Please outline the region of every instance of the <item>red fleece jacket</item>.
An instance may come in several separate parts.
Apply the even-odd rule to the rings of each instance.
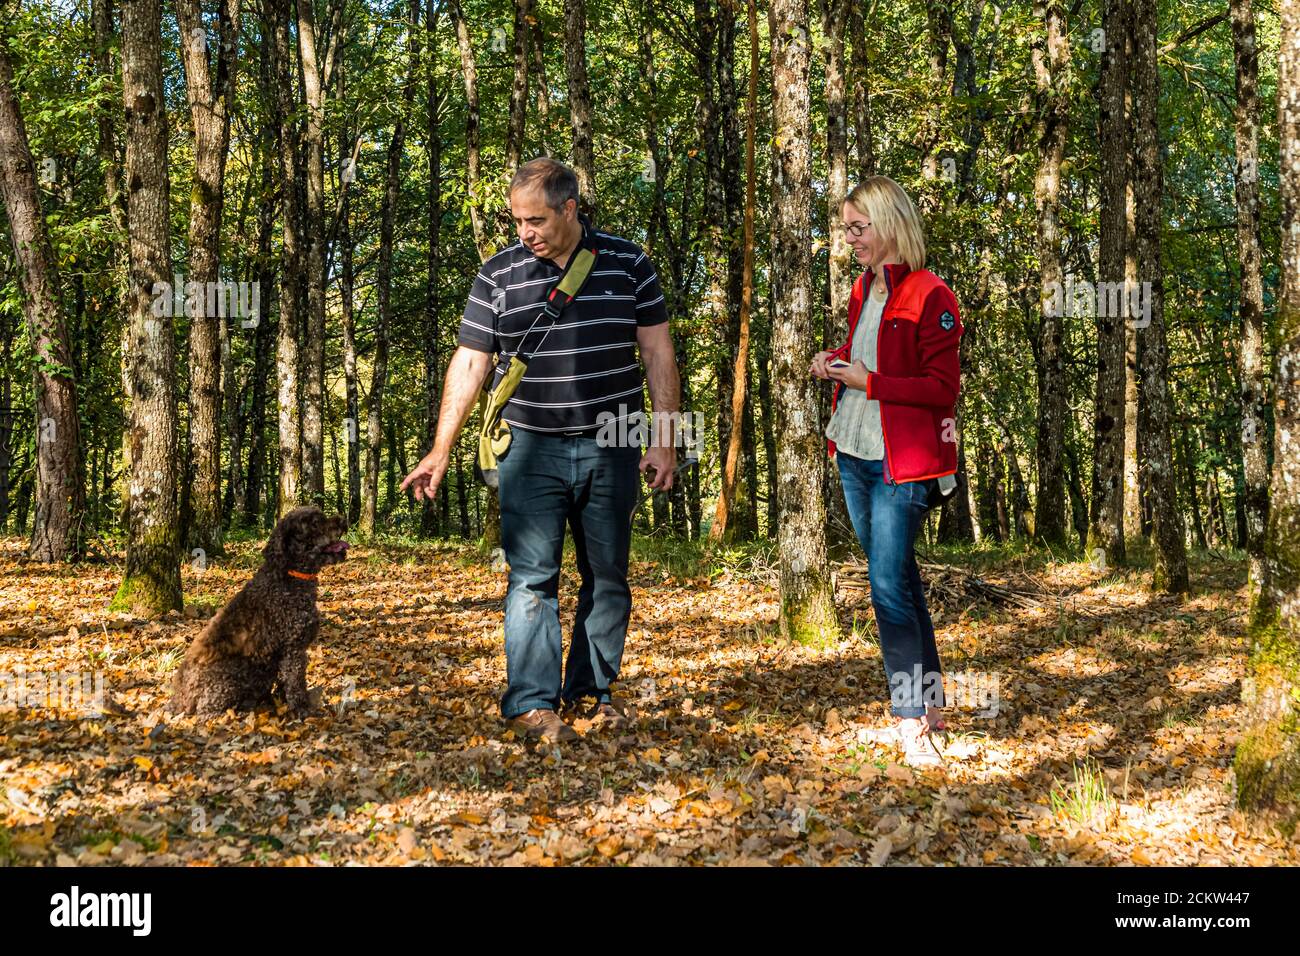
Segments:
[[[953,474],[957,470],[955,407],[960,381],[959,344],[963,330],[956,298],[943,281],[927,270],[910,270],[906,264],[886,264],[881,276],[888,293],[881,319],[877,345],[876,371],[868,372],[866,396],[879,401],[884,442],[886,479],[898,482],[922,480]],[[864,300],[876,277],[868,270],[855,281],[848,304],[848,339],[831,357],[849,360],[851,345]],[[846,386],[839,382],[833,397],[832,409]],[[835,444],[828,441],[829,454],[835,455]]]

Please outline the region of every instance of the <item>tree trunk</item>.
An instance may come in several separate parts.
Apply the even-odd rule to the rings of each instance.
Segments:
[[[58,281],[56,265],[42,213],[30,148],[14,85],[13,73],[6,46],[5,31],[0,32],[0,185],[10,226],[10,238],[19,268],[25,315],[33,354],[36,440],[36,511],[28,553],[33,561],[54,562],[79,556],[85,499],[81,478],[81,453],[76,389],[71,367],[71,350],[66,320],[57,297]]]
[[[354,291],[355,273],[350,225],[350,195],[344,195],[340,217],[340,282],[342,351],[345,391],[344,435],[346,444],[347,497],[346,514],[349,525],[355,527],[360,517],[361,504],[360,429],[360,413],[354,305]]]
[[[585,44],[585,0],[564,0],[565,26],[565,60],[572,132],[572,165],[579,180],[580,206],[594,222],[597,216],[597,199],[590,89],[587,71]]]
[[[168,309],[155,310],[154,306],[171,288],[167,117],[163,98],[160,0],[134,0],[123,5],[122,30],[124,100],[127,136],[126,171],[129,232],[129,278],[124,379],[127,385],[130,462],[126,568],[112,607],[143,617],[156,617],[182,607],[177,500],[177,428],[174,323]]]
[[[462,446],[458,443],[455,454],[456,464],[456,481],[457,501],[460,535],[463,540],[469,540],[472,535],[470,524],[465,476]]]
[[[13,441],[14,419],[12,400],[12,381],[9,374],[12,361],[13,342],[15,329],[10,323],[8,314],[0,311],[0,530],[5,529],[11,510],[11,496],[14,455]]]
[[[827,234],[829,238],[830,321],[827,328],[837,334],[826,342],[838,341],[842,325],[847,333],[845,319],[854,263],[841,223],[841,204],[848,191],[848,146],[844,68],[846,26],[852,0],[822,0],[822,28],[826,38],[825,61],[827,196]]]
[[[1140,431],[1147,454],[1141,463],[1149,475],[1155,552],[1154,582],[1155,588],[1177,594],[1188,590],[1188,573],[1182,515],[1178,507],[1177,487],[1173,472],[1170,426],[1171,409],[1168,384],[1168,354],[1163,308],[1163,268],[1161,260],[1162,198],[1163,171],[1158,138],[1159,89],[1157,15],[1155,0],[1133,0],[1134,52],[1133,56],[1137,218],[1137,247],[1140,281],[1149,284],[1149,326],[1146,315],[1140,316],[1142,345],[1139,368],[1141,381]]]
[[[1088,504],[1083,490],[1081,470],[1078,453],[1072,442],[1066,441],[1066,468],[1067,490],[1070,501],[1072,525],[1082,547],[1086,542],[1088,531]]]
[[[1005,424],[1002,428],[1004,438],[1001,453],[1006,465],[1011,484],[1011,493],[1012,511],[1014,515],[1014,534],[1021,538],[1028,538],[1031,532],[1029,517],[1031,511],[1027,488],[1024,481],[1013,439]]]
[[[529,29],[529,43],[531,59],[531,72],[535,80],[537,117],[536,132],[537,148],[539,155],[550,156],[548,145],[550,132],[549,125],[549,98],[545,71],[544,48],[544,29],[539,9],[534,17]]]
[[[745,198],[743,226],[743,272],[739,322],[739,339],[733,375],[733,392],[731,402],[731,422],[736,423],[743,421],[746,393],[750,332],[750,318],[753,295],[753,251],[756,184],[755,147],[757,116],[757,82],[759,46],[757,27],[756,0],[749,0],[748,15],[750,54],[745,163]],[[731,503],[735,492],[742,441],[742,428],[733,426],[729,438],[723,471],[723,479],[713,524],[710,530],[710,541],[717,542],[725,540]]]
[[[273,370],[271,325],[268,320],[272,287],[275,277],[272,249],[276,207],[274,200],[277,136],[274,130],[265,127],[262,131],[261,180],[258,213],[257,281],[269,300],[261,303],[255,335],[250,403],[248,417],[248,459],[240,523],[246,527],[255,527],[260,523],[262,490],[265,478],[267,395],[268,382]],[[273,100],[272,42],[266,37],[264,19],[263,40],[259,54],[259,90],[268,103]]]
[[[856,136],[856,150],[859,181],[875,174],[876,164],[870,110],[870,58],[866,45],[865,25],[860,3],[850,2],[848,6],[850,13],[849,28],[852,35],[852,46],[854,131]]]
[[[466,97],[466,171],[471,223],[475,244],[481,261],[487,260],[491,253],[486,231],[481,179],[480,114],[476,60],[467,24],[459,0],[451,0],[450,7],[455,23]]]
[[[302,253],[300,247],[301,216],[297,185],[298,174],[299,130],[294,119],[294,88],[289,37],[289,0],[269,0],[269,14],[274,66],[280,162],[277,185],[282,209],[282,238],[276,368],[278,388],[279,482],[277,498],[278,515],[282,516],[299,504],[303,465],[300,381],[301,359],[299,348],[302,320],[299,308],[300,290],[302,286]]]
[[[1104,307],[1096,309],[1096,325],[1098,361],[1095,396],[1092,497],[1087,550],[1101,549],[1108,566],[1117,567],[1126,563],[1124,531],[1124,456],[1125,354],[1128,325],[1123,314]],[[1125,278],[1126,207],[1128,135],[1129,127],[1125,107],[1128,70],[1125,42],[1127,32],[1128,0],[1105,0],[1103,23],[1105,49],[1102,53],[1100,88],[1099,139],[1101,150],[1098,281],[1122,288]]]
[[[929,68],[929,103],[922,123],[920,149],[922,157],[922,174],[932,185],[939,176],[939,145],[943,123],[943,108],[946,97],[948,53],[952,38],[952,0],[925,0],[928,36],[930,43],[928,60]],[[928,189],[921,197],[922,210],[933,213],[939,205],[935,196]]]
[[[378,317],[375,334],[375,348],[367,418],[365,472],[362,493],[360,528],[363,535],[372,537],[376,529],[379,464],[383,435],[383,403],[387,380],[388,337],[392,322],[391,299],[395,221],[399,211],[401,163],[404,147],[406,118],[409,114],[414,95],[414,84],[418,62],[418,43],[416,35],[419,22],[420,0],[408,0],[408,71],[404,86],[402,106],[389,143],[384,194],[381,216],[381,232],[376,280]]]
[[[724,215],[723,239],[725,279],[725,320],[726,354],[732,361],[722,363],[726,386],[725,394],[720,397],[725,408],[729,425],[733,420],[730,408],[736,370],[740,369],[745,377],[744,388],[748,389],[748,364],[738,365],[735,360],[740,348],[740,304],[744,281],[743,219],[744,215],[742,138],[734,68],[739,0],[719,0],[717,54],[714,58],[717,95],[719,139],[718,143]],[[732,541],[751,540],[756,533],[756,520],[752,498],[752,475],[745,449],[743,410],[740,421],[742,451],[737,470],[730,510],[729,531]]]
[[[1286,832],[1293,832],[1300,815],[1300,734],[1296,733],[1296,701],[1300,699],[1300,505],[1300,455],[1293,453],[1300,441],[1300,1],[1284,0],[1279,4],[1280,26],[1278,86],[1279,96],[1278,134],[1281,157],[1279,171],[1282,213],[1280,261],[1281,287],[1277,303],[1275,338],[1279,348],[1275,368],[1275,448],[1288,451],[1274,457],[1270,509],[1259,587],[1254,591],[1249,628],[1253,648],[1243,686],[1244,721],[1234,765],[1239,806],[1249,811],[1276,810]]]
[[[505,170],[507,177],[513,176],[520,163],[525,134],[528,102],[528,54],[530,27],[530,20],[535,19],[533,11],[534,0],[514,0],[514,15],[513,48],[514,72],[509,103],[508,121],[505,146]],[[511,224],[507,221],[506,228]]]
[[[240,25],[240,0],[222,0],[218,13],[217,48],[213,76],[207,33],[199,0],[177,0],[176,12],[194,139],[194,172],[190,200],[188,281],[199,291],[190,318],[189,353],[190,380],[189,403],[188,509],[186,549],[199,548],[212,555],[223,551],[221,500],[221,324],[226,309],[209,315],[207,290],[215,287],[222,298],[220,244],[230,120],[228,111],[235,91]]]
[[[719,451],[729,448],[732,429],[731,411],[734,391],[733,382],[735,356],[731,346],[728,272],[727,212],[720,128],[720,114],[716,84],[719,11],[713,0],[694,0],[694,10],[696,70],[700,79],[700,94],[698,124],[704,176],[703,218],[701,251],[705,273],[705,320],[717,394],[717,430]],[[729,508],[735,503],[729,499]]]
[[[439,303],[440,230],[442,214],[441,159],[442,144],[438,116],[441,100],[436,69],[437,63],[437,27],[441,9],[434,0],[427,0],[425,30],[429,53],[427,68],[426,137],[430,183],[428,195],[425,317],[423,335],[424,376],[426,409],[424,442],[421,448],[422,455],[432,448],[437,426],[441,387],[439,372]],[[421,514],[421,534],[432,535],[439,530],[437,503],[426,497]],[[544,82],[538,72],[543,104],[545,100]],[[541,29],[538,23],[532,28],[536,32]]]
[[[1207,548],[1207,541],[1197,493],[1197,477],[1195,465],[1192,455],[1188,446],[1187,434],[1184,430],[1179,445],[1179,449],[1184,471],[1184,481],[1188,494],[1193,523],[1193,530],[1198,546],[1203,550]]]
[[[313,0],[297,0],[298,40],[306,109],[305,143],[306,151],[306,203],[304,223],[307,243],[306,266],[307,313],[304,325],[301,384],[301,420],[302,474],[300,496],[321,505],[324,497],[324,405],[326,234],[324,187],[324,146],[325,100],[339,49],[343,41],[342,0],[330,0],[327,6],[331,23],[328,49],[320,51]]]
[[[781,632],[788,639],[801,643],[824,643],[838,639],[839,632],[827,559],[825,503],[821,493],[825,443],[817,427],[815,383],[807,373],[807,362],[818,346],[813,316],[810,265],[811,233],[811,189],[809,103],[810,34],[807,0],[772,0],[769,9],[773,87],[773,162],[775,181],[772,199],[773,291],[775,314],[772,339],[774,414],[777,437],[780,574]]]
[[[1240,316],[1242,327],[1241,365],[1242,457],[1244,480],[1245,548],[1248,559],[1250,588],[1256,591],[1260,585],[1269,505],[1268,493],[1270,448],[1268,423],[1269,389],[1261,268],[1258,157],[1258,58],[1252,0],[1232,0],[1231,9],[1236,75],[1235,131],[1236,161],[1237,243],[1241,274]]]
[[[1126,544],[1140,538],[1145,540],[1147,533],[1143,510],[1143,490],[1145,479],[1139,467],[1139,413],[1140,399],[1138,358],[1140,349],[1135,319],[1126,322],[1125,353],[1124,524]],[[1125,231],[1124,252],[1126,289],[1138,289],[1137,206],[1136,116],[1135,107],[1133,0],[1125,0],[1127,6],[1123,36],[1128,82],[1124,97],[1128,128],[1129,146],[1125,154]]]
[[[1063,465],[1067,407],[1063,341],[1066,309],[1060,307],[1063,285],[1059,208],[1061,168],[1068,136],[1068,105],[1071,82],[1068,39],[1060,0],[1035,0],[1034,17],[1042,26],[1042,34],[1036,35],[1032,54],[1038,98],[1036,128],[1038,163],[1035,179],[1038,249],[1040,264],[1040,312],[1038,359],[1037,476],[1034,540],[1051,545],[1066,542],[1063,490]]]

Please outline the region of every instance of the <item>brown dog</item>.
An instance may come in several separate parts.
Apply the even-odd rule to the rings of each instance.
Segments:
[[[344,561],[348,544],[341,539],[348,525],[343,517],[327,518],[318,506],[297,507],[278,522],[263,551],[265,562],[251,580],[207,625],[191,643],[173,682],[172,712],[188,714],[215,714],[231,708],[248,709],[271,701],[272,687],[277,684],[291,713],[301,716],[310,710],[306,679],[307,651],[318,635],[317,576],[323,566]]]

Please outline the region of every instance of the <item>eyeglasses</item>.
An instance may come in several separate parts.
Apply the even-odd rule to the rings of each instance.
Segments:
[[[860,238],[868,228],[871,228],[872,224],[869,222],[863,223],[840,224],[843,231],[851,235],[855,238]]]

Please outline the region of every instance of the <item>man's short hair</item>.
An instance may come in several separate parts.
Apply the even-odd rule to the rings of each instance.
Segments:
[[[540,187],[548,207],[557,211],[562,210],[566,202],[572,198],[576,204],[580,196],[577,176],[574,170],[568,166],[548,157],[539,157],[520,166],[514,175],[510,184],[510,192],[523,188]]]

